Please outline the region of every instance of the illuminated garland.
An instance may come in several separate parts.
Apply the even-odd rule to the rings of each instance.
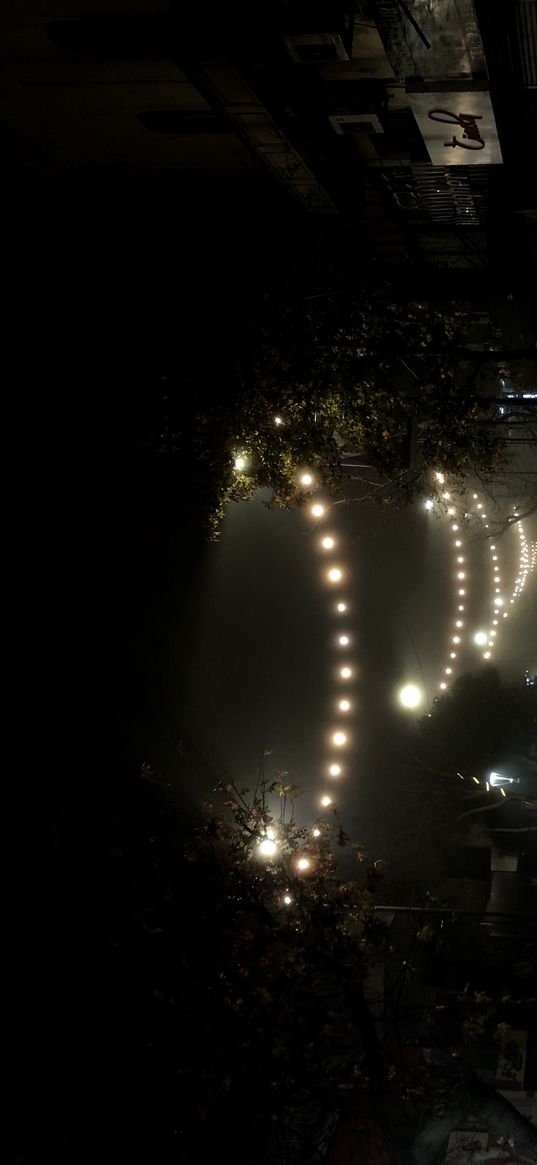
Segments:
[[[351,743],[346,727],[346,718],[353,709],[352,683],[355,679],[356,667],[349,650],[352,646],[352,635],[342,617],[348,618],[349,604],[345,589],[349,573],[337,554],[337,537],[329,532],[318,539],[318,550],[329,559],[323,570],[323,579],[332,592],[331,612],[341,624],[335,635],[335,645],[340,656],[335,675],[337,686],[334,696],[338,722],[330,734],[330,751],[324,762],[323,770],[328,778],[338,779],[346,772],[345,760]],[[464,532],[475,519],[488,530],[487,515],[477,493],[457,508],[453,503],[451,491],[446,488],[446,475],[440,471],[434,473],[434,498],[426,499],[425,510],[439,512],[449,521],[453,555],[454,609],[448,656],[438,688],[444,694],[454,679],[461,646],[469,640],[465,617],[467,606],[468,574]],[[490,543],[491,589],[488,628],[473,632],[473,644],[485,648],[482,654],[484,660],[491,660],[497,645],[500,612],[506,620],[510,611],[501,611],[507,599],[503,596],[499,561],[495,543]],[[519,566],[513,590],[509,598],[510,607],[514,605],[526,586],[528,577],[537,566],[537,543],[528,544],[521,520],[516,523],[519,536]],[[278,855],[278,842],[274,830],[268,828],[258,844],[260,856],[268,858]],[[423,695],[417,686],[408,684],[400,690],[399,697],[403,706],[412,709],[422,702]],[[308,506],[309,516],[315,520],[315,530],[327,515],[327,506],[317,499]],[[314,473],[305,469],[298,478],[302,490],[312,492],[317,488]],[[306,874],[314,865],[314,859],[303,852],[295,862],[296,871]],[[248,467],[248,454],[242,451],[236,455],[234,464],[236,472],[243,472]],[[322,810],[334,807],[333,796],[327,790],[319,796]],[[317,824],[310,830],[314,839],[321,837],[322,831]],[[287,892],[282,900],[285,905],[291,904],[292,898]],[[283,418],[276,416],[273,423],[278,427],[284,424]],[[477,785],[482,783],[477,777],[471,777]],[[485,780],[486,791],[490,791],[490,784]],[[514,506],[513,517],[517,518],[518,512]],[[505,790],[502,786],[499,791],[505,797]]]

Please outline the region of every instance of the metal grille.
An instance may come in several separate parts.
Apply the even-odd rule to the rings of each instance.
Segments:
[[[488,216],[489,197],[488,176],[485,172],[478,175],[469,173],[474,167],[435,167],[426,163],[393,169],[383,175],[398,208],[425,222],[455,225],[467,228],[485,224]]]

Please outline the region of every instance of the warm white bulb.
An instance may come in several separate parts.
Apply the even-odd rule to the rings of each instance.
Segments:
[[[338,568],[332,568],[328,573],[328,578],[330,582],[337,582],[341,580],[342,576],[342,571]]]
[[[300,480],[302,485],[309,488],[313,483],[313,476],[309,473],[305,473],[301,475]]]
[[[326,550],[330,550],[334,548],[335,542],[332,537],[324,537],[321,543],[322,548]]]
[[[347,679],[350,678],[351,674],[351,669],[348,667],[344,667],[340,670],[340,674],[343,679]]]
[[[269,857],[274,855],[277,850],[277,846],[275,842],[269,838],[265,838],[260,842],[259,847],[259,852],[265,856]]]
[[[452,527],[452,531],[455,532],[459,530],[458,524],[453,524]]]
[[[482,645],[486,644],[487,640],[487,634],[483,631],[477,631],[474,636],[474,641],[476,645]]]
[[[329,774],[332,776],[339,776],[341,773],[341,766],[337,764],[332,764],[329,768]]]
[[[292,903],[292,899],[290,895],[286,894],[285,896],[284,894],[283,900],[284,904],[288,905]]]
[[[321,799],[321,804],[324,808],[329,807],[332,802],[331,798],[330,797],[325,795]]]
[[[319,503],[315,503],[311,508],[311,512],[312,516],[317,518],[321,517],[324,513],[324,507]]]
[[[341,635],[338,640],[339,644],[343,646],[347,646],[349,643],[349,637],[345,635]]]
[[[297,867],[299,870],[304,871],[310,868],[310,861],[306,858],[300,858],[297,862]]]
[[[237,471],[242,471],[246,468],[247,464],[247,460],[244,456],[240,455],[235,458],[234,466]]]
[[[454,516],[456,512],[454,507],[450,506],[447,511],[448,515],[450,516]]]
[[[322,834],[321,833],[320,829],[316,828],[314,828],[312,832],[314,837],[316,838],[320,836]]]
[[[343,746],[346,742],[346,737],[343,732],[337,731],[333,736],[333,742],[337,747]]]
[[[275,416],[274,418],[274,422],[276,426],[280,426],[283,425],[283,419],[279,416]]]
[[[343,602],[339,602],[337,605],[337,612],[342,613],[346,611],[346,604]]]
[[[350,707],[350,703],[349,701],[344,699],[344,700],[339,701],[339,702],[338,706],[341,711],[345,712],[349,711]]]
[[[458,548],[462,546],[462,544],[461,540],[456,540],[454,544],[456,548],[457,547]]]
[[[439,685],[442,690],[444,690],[447,688],[447,684],[445,682],[441,682],[440,685]]]
[[[432,500],[431,499],[427,499],[425,503],[425,509],[428,511],[432,510],[434,504]]]

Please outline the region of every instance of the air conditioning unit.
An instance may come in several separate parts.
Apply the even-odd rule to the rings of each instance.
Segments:
[[[283,39],[290,57],[297,63],[319,63],[335,61],[346,61],[350,59],[340,35],[336,33],[307,33],[287,35]]]
[[[359,134],[376,134],[384,133],[383,128],[377,116],[373,114],[350,114],[348,115],[338,115],[330,116],[329,120],[333,127],[335,132],[340,135]]]

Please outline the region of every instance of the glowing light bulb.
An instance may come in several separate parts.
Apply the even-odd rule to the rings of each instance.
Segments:
[[[453,532],[454,532],[458,531],[459,527],[458,524],[453,524],[452,527],[451,526]]]
[[[497,561],[497,555],[493,555],[492,558],[493,561]]]
[[[313,484],[313,476],[309,473],[303,473],[300,478],[300,481],[303,486],[308,487]]]
[[[456,548],[457,547],[458,548],[462,546],[462,544],[461,540],[456,540],[454,544]]]
[[[334,548],[335,542],[332,537],[326,537],[322,539],[321,545],[324,550],[330,550]]]
[[[343,667],[340,671],[340,675],[343,679],[347,679],[351,677],[351,669],[348,667]]]
[[[461,572],[457,572],[457,578],[460,580],[464,580],[465,576],[465,572],[463,571],[459,571]]]
[[[341,773],[341,766],[337,764],[331,764],[328,771],[331,776],[339,776]]]
[[[427,499],[425,503],[425,509],[428,511],[432,510],[432,509],[434,505],[433,501],[431,499]]]
[[[259,847],[259,852],[264,856],[270,857],[274,855],[277,850],[277,846],[274,840],[267,837],[260,842]]]
[[[458,636],[453,636],[452,642],[457,644],[460,643],[460,637]]]
[[[486,632],[482,631],[477,631],[474,636],[474,643],[479,646],[485,645],[487,641],[487,636]]]
[[[334,744],[339,747],[343,746],[346,742],[346,735],[342,732],[339,731],[334,734],[332,739]]]
[[[450,658],[452,659],[456,659],[457,657],[457,653],[455,652],[450,652]]]
[[[459,628],[462,628],[463,626],[463,621],[461,620],[457,620],[455,625]]]
[[[503,606],[503,599],[500,597],[495,597],[494,602],[495,606],[499,607]]]
[[[340,602],[337,604],[337,608],[336,608],[339,613],[343,613],[346,611],[347,607],[345,603],[344,602]]]
[[[399,691],[399,700],[403,707],[409,708],[413,708],[418,706],[422,699],[422,694],[419,688],[412,684],[407,684]]]
[[[450,493],[446,491],[442,495],[443,499],[448,500],[450,497]]]
[[[242,455],[238,455],[235,459],[234,464],[235,470],[240,472],[244,470],[247,465],[247,461],[246,457]]]
[[[326,795],[321,798],[321,805],[326,808],[330,806],[332,802],[332,799],[328,796]]]
[[[283,419],[279,416],[278,415],[274,417],[274,421],[275,425],[279,427],[283,425]]]
[[[491,656],[491,652],[489,651],[487,651],[483,653],[483,658],[485,659],[489,659]]]
[[[332,568],[328,573],[328,578],[330,582],[339,582],[342,577],[342,571],[338,568]]]
[[[287,894],[283,896],[283,901],[285,905],[290,905],[292,902],[292,897],[288,894]]]
[[[464,608],[465,609],[463,604],[459,604],[457,609],[461,612],[464,612]]]
[[[483,508],[483,507],[481,503],[478,503],[477,508],[479,510]]]
[[[452,673],[452,668],[450,667],[446,667],[445,670],[445,674],[451,675]]]
[[[464,563],[464,557],[462,556],[458,556],[457,558],[457,562],[460,564]]]
[[[350,707],[350,703],[348,700],[342,699],[344,700],[340,700],[338,706],[341,711],[345,712],[349,711]]]
[[[447,684],[445,682],[441,682],[440,685],[439,685],[442,690],[444,690],[447,688]]]
[[[345,646],[349,644],[349,637],[345,635],[343,635],[339,637],[338,642],[340,645]]]
[[[300,858],[297,862],[297,866],[298,870],[303,871],[309,869],[311,864],[308,858]]]
[[[447,512],[449,516],[454,516],[456,512],[454,507],[453,506],[449,506]]]
[[[314,837],[316,838],[320,836],[321,834],[321,830],[317,828],[314,828],[312,832]]]
[[[438,471],[435,472],[435,477],[437,481],[441,484],[444,484],[445,480],[445,476],[442,472]]]
[[[458,595],[460,596],[464,596],[465,594],[466,593],[464,588],[460,588],[458,591]]]

